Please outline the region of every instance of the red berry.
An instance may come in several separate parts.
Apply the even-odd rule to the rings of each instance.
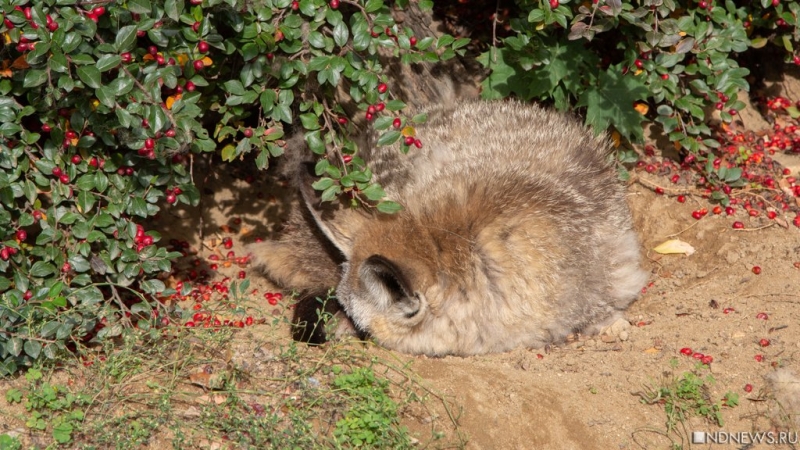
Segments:
[[[762,362],[764,358],[763,355],[759,354],[756,354],[754,357],[754,359],[758,362]]]
[[[101,16],[105,14],[106,10],[104,7],[100,6],[93,8],[92,13],[96,16]]]
[[[767,213],[767,217],[770,219],[775,219],[777,217],[777,213],[774,211],[768,211]]]
[[[253,130],[250,128],[245,128],[247,129],[243,130],[243,133],[245,137],[249,138],[253,136]]]
[[[705,355],[699,352],[695,352],[691,355],[693,359],[701,360]]]
[[[761,272],[761,270],[760,266],[754,266],[752,269],[752,271],[754,274],[759,275]]]
[[[768,320],[768,316],[766,313],[762,312],[761,312],[756,315],[757,320],[758,319],[763,320]]]
[[[417,38],[413,36],[412,35],[409,39],[410,45],[412,46],[416,46],[417,42]]]
[[[27,232],[24,230],[21,229],[16,232],[16,239],[20,241],[25,241],[27,238]]]
[[[231,238],[226,238],[222,241],[225,249],[231,249],[233,245],[233,242]]]
[[[291,9],[296,11],[297,10],[299,9],[299,3],[297,0],[293,0],[291,4]]]
[[[67,139],[71,140],[77,138],[77,134],[75,131],[71,130],[70,130],[65,133],[66,140]]]
[[[329,4],[332,9],[338,9],[340,2],[339,0],[330,0],[330,2]]]
[[[395,118],[392,123],[392,126],[397,129],[398,128],[400,128],[402,124],[402,122],[400,118]]]
[[[703,216],[702,212],[698,210],[696,210],[692,212],[692,217],[697,220],[700,220]]]
[[[661,76],[662,80],[668,80],[669,78],[669,74],[662,74]]]
[[[147,119],[142,119],[141,126],[146,129],[147,129],[150,127],[149,120]]]
[[[682,203],[684,203],[686,201],[686,197],[683,195],[679,195],[677,198],[677,202]]]
[[[151,138],[146,138],[144,143],[145,149],[152,150],[155,146],[155,140]]]
[[[196,85],[191,81],[187,81],[184,86],[184,87],[187,91],[192,92],[196,89]]]
[[[773,7],[776,7],[780,4],[780,0],[772,0],[772,2],[771,3]]]
[[[410,136],[409,136],[404,139],[404,144],[408,146],[413,145],[414,143],[414,138]]]
[[[209,44],[205,41],[200,41],[197,46],[199,52],[202,53],[207,53],[209,50]]]
[[[74,164],[78,164],[82,161],[82,157],[78,154],[76,154],[72,156],[71,161]]]
[[[245,324],[246,326],[250,326],[253,325],[254,321],[253,317],[249,316],[245,318]]]
[[[692,349],[687,347],[685,347],[680,349],[680,353],[686,356],[691,356],[693,353]]]
[[[6,261],[10,258],[10,254],[8,248],[8,247],[2,247],[4,248],[0,249],[0,259],[4,260],[2,261]]]
[[[48,133],[51,132],[52,129],[50,125],[48,124],[42,124],[41,128],[42,132]]]
[[[704,355],[701,359],[702,364],[709,365],[712,361],[713,363],[713,357],[709,355]]]
[[[120,54],[121,60],[123,63],[130,63],[132,60],[132,56],[130,52],[122,52],[124,53]]]
[[[731,215],[735,214],[735,209],[729,206],[725,208],[726,215],[730,216]]]
[[[245,279],[246,277],[246,272],[242,270],[243,271],[239,271],[238,276],[239,279]]]
[[[384,83],[380,83],[377,87],[377,91],[382,94],[386,92],[388,88],[386,84]]]
[[[63,273],[67,273],[68,272],[72,269],[70,264],[69,262],[65,262],[62,266],[61,270]]]
[[[730,115],[734,116],[738,114],[738,111],[735,109],[730,109],[729,112]]]
[[[194,32],[198,32],[199,29],[201,25],[201,21],[200,23],[199,21],[192,24],[191,28]]]
[[[643,67],[643,63],[640,59],[636,59],[634,62],[634,64],[637,68],[638,69],[642,69]]]
[[[193,62],[193,66],[195,70],[196,71],[201,71],[205,66],[204,62],[201,60],[196,60]]]
[[[753,386],[749,383],[745,385],[743,389],[744,389],[745,392],[749,393],[753,390]]]
[[[62,173],[59,178],[59,181],[64,184],[65,184],[69,183],[70,179],[68,174]]]
[[[550,0],[549,4],[550,4],[551,9],[556,9],[559,5],[559,1],[557,0]]]
[[[764,338],[760,339],[759,344],[761,347],[765,347],[769,346],[771,342],[767,339]]]
[[[344,117],[339,117],[338,116],[337,121],[340,125],[345,125],[348,123],[348,119]]]
[[[174,204],[177,200],[177,196],[172,193],[168,194],[167,194],[165,199],[168,204]]]
[[[32,292],[29,290],[28,290],[24,293],[23,298],[23,300],[27,301],[31,299],[33,296]]]
[[[734,223],[733,221],[732,228],[735,229],[742,229],[744,228],[744,224],[743,223],[739,221],[735,221]]]
[[[728,314],[735,311],[735,309],[731,307],[726,307],[728,308],[724,308],[723,311],[724,314]]]
[[[656,187],[655,190],[654,190],[657,195],[663,195],[664,193],[664,189],[660,187]]]

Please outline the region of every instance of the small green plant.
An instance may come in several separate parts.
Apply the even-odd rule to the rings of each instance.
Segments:
[[[22,448],[22,444],[18,438],[11,436],[7,434],[2,434],[4,435],[0,435],[0,450],[19,450]]]
[[[350,404],[349,408],[344,417],[335,424],[334,436],[337,446],[344,446],[376,448],[405,448],[410,447],[410,441],[405,427],[400,426],[397,414],[398,406],[388,394],[388,380],[377,378],[372,368],[356,368],[350,373],[344,373],[337,376],[333,383],[335,387],[343,392]]]
[[[717,382],[711,374],[703,376],[700,371],[709,369],[707,365],[698,363],[693,370],[684,372],[678,377],[671,375],[661,386],[651,387],[641,395],[643,403],[663,405],[666,415],[667,433],[675,432],[679,424],[682,424],[692,417],[700,417],[720,427],[724,425],[724,420],[722,414],[722,407],[734,407],[738,405],[738,394],[731,392],[726,393],[720,401],[713,401],[709,387]],[[672,368],[677,367],[677,360],[672,360],[670,364]]]
[[[25,425],[34,430],[41,431],[50,429],[54,440],[59,444],[65,444],[72,441],[74,432],[84,420],[84,407],[90,404],[91,397],[83,393],[74,394],[62,386],[43,381],[43,373],[35,368],[30,368],[26,374],[26,378],[30,384],[30,388],[25,398],[24,406],[31,414]],[[22,403],[23,393],[15,388],[6,392],[6,402],[11,403]]]

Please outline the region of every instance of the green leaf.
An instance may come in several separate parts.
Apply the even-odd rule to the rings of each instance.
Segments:
[[[118,52],[123,52],[132,48],[136,40],[137,26],[135,25],[128,25],[119,29],[116,36],[115,42],[115,46]]]
[[[184,6],[184,2],[176,0],[166,0],[164,8],[167,14],[173,21],[178,22],[183,11]]]
[[[62,325],[56,321],[52,321],[45,324],[42,328],[40,332],[40,337],[47,338],[51,336],[56,333],[57,329]]]
[[[53,264],[42,261],[38,261],[34,263],[29,272],[31,276],[36,277],[46,277],[49,275],[57,273],[56,268]]]
[[[378,146],[390,145],[398,141],[401,137],[400,131],[395,130],[391,130],[382,134],[379,138],[377,142]]]
[[[27,355],[34,359],[38,358],[39,355],[42,349],[42,345],[40,341],[29,340],[24,343],[24,350]]]
[[[332,185],[323,191],[321,198],[322,201],[332,201],[337,195],[341,193],[341,187],[338,185]]]
[[[230,162],[234,160],[236,156],[236,147],[232,144],[227,144],[222,150],[220,154],[223,161]]]
[[[361,191],[369,200],[373,201],[377,201],[381,199],[386,196],[385,192],[379,184],[373,183],[366,188]]]
[[[86,85],[95,89],[101,87],[101,74],[99,70],[94,66],[86,65],[78,68],[77,71],[78,76]]]
[[[23,346],[23,342],[20,338],[16,337],[11,337],[6,344],[6,351],[13,356],[19,356],[22,351]]]
[[[319,190],[323,191],[329,188],[335,184],[334,180],[328,177],[325,177],[318,180],[312,184],[312,186],[315,190]]]
[[[48,78],[47,72],[45,70],[35,69],[29,69],[26,74],[23,83],[23,88],[30,88],[38,86],[44,83]]]
[[[404,208],[400,204],[395,202],[386,200],[381,202],[377,204],[376,209],[380,212],[387,214],[393,214],[399,212]]]
[[[118,66],[121,62],[121,56],[114,54],[107,54],[100,57],[96,63],[95,67],[101,72],[105,72]]]
[[[593,126],[596,133],[600,133],[612,125],[625,137],[639,143],[644,139],[641,123],[645,118],[633,108],[634,101],[646,99],[649,93],[640,77],[622,75],[621,69],[617,67],[599,74],[597,85],[590,87],[581,95],[577,106],[586,106],[586,124]]]
[[[72,438],[73,427],[71,423],[67,421],[63,421],[53,426],[53,430],[52,432],[54,440],[62,444],[70,442]]]
[[[163,292],[166,288],[165,284],[161,281],[156,279],[151,279],[140,283],[140,286],[144,292],[151,294],[157,294]]]
[[[133,13],[142,14],[150,13],[152,8],[149,0],[131,0],[127,2],[128,10]]]
[[[116,101],[115,96],[113,90],[110,86],[104,86],[95,90],[95,94],[100,102],[107,107],[112,108],[116,105]]]
[[[319,118],[316,114],[312,113],[307,113],[305,114],[301,114],[299,117],[303,126],[306,130],[311,131],[316,130],[320,128]]]
[[[379,10],[384,7],[384,3],[383,0],[368,0],[365,5],[365,11],[368,13],[372,13]]]
[[[340,47],[344,47],[347,43],[349,39],[349,31],[347,25],[343,22],[338,22],[334,27],[333,34],[333,38],[336,45]]]

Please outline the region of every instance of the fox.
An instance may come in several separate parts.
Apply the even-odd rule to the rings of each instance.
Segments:
[[[642,267],[639,242],[625,198],[625,188],[616,175],[609,138],[603,133],[597,135],[571,115],[516,101],[475,101],[425,108],[428,119],[414,130],[422,145],[403,154],[399,144],[376,146],[377,132],[367,132],[359,153],[388,197],[404,208],[395,214],[382,214],[369,207],[350,208],[349,203],[322,203],[311,185],[315,179],[308,169],[299,169],[296,178],[298,195],[305,207],[294,211],[281,238],[250,245],[251,257],[267,277],[285,288],[306,294],[298,306],[299,315],[322,311],[312,299],[335,285],[335,302],[328,302],[323,311],[341,317],[359,335],[371,338],[381,346],[404,353],[434,356],[465,356],[508,351],[518,347],[538,348],[562,341],[575,332],[596,333],[623,316],[624,311],[636,299],[650,276]],[[294,336],[304,340],[324,340],[323,331],[300,328]]]

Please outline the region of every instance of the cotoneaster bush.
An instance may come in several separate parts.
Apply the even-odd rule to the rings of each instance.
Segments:
[[[353,125],[333,96],[342,85],[367,118],[386,130],[382,144],[413,135],[413,120],[401,114],[404,104],[392,95],[379,54],[409,62],[451,59],[469,40],[450,37],[416,38],[410,29],[396,24],[384,0],[269,0],[253,2],[230,0],[103,1],[45,0],[3,0],[0,26],[2,73],[0,80],[0,305],[0,375],[8,374],[41,358],[53,358],[61,351],[120,334],[125,326],[134,325],[157,334],[155,318],[166,312],[159,300],[173,293],[157,276],[171,270],[171,261],[182,254],[161,246],[159,231],[144,229],[145,220],[176,203],[196,205],[200,195],[192,180],[193,155],[216,152],[225,162],[250,156],[260,169],[285,151],[284,128],[299,123],[312,151],[328,155],[331,163],[317,165],[319,175],[327,174],[317,185],[328,200],[343,192],[352,193],[353,200],[389,213],[400,206],[386,200],[348,137]]]
[[[644,122],[655,122],[660,130],[691,163],[696,162],[704,187],[742,186],[741,169],[710,164],[725,141],[715,136],[708,123],[711,113],[717,111],[722,122],[729,122],[746,106],[736,94],[749,90],[748,76],[752,72],[738,62],[743,52],[775,45],[782,47],[784,63],[800,64],[797,50],[799,2],[771,0],[744,2],[712,0],[642,0],[596,0],[580,2],[572,0],[530,1],[517,1],[518,9],[507,14],[499,28],[504,36],[499,45],[482,54],[479,61],[492,72],[483,82],[483,97],[502,98],[512,94],[523,98],[548,101],[560,110],[578,110],[597,131],[612,127],[625,139],[642,143]],[[637,157],[629,152],[620,152],[622,162],[634,162]],[[715,199],[725,201],[728,193],[719,192]],[[769,53],[761,52],[765,58],[774,58]]]

